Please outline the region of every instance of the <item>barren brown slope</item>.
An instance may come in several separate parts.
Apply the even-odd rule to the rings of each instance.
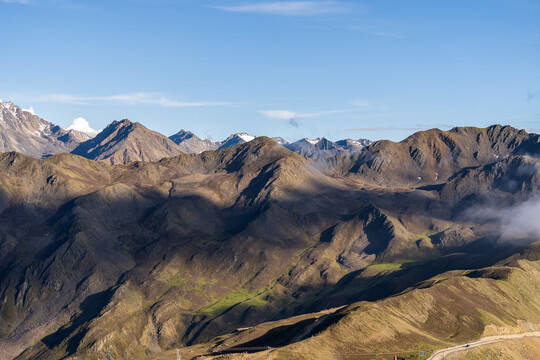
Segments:
[[[518,199],[523,197],[522,194],[527,194],[532,192],[537,193],[540,186],[540,158],[528,155],[518,155],[516,156],[509,156],[502,160],[494,163],[477,167],[465,169],[454,176],[451,180],[437,188],[443,198],[461,199],[469,196],[482,197],[493,197],[493,190],[499,190],[507,194],[513,194]]]
[[[156,161],[166,157],[176,156],[185,152],[172,141],[163,135],[148,129],[139,123],[133,123],[126,119],[119,121],[115,121],[108,126],[94,138],[83,143],[73,150],[72,153],[78,155],[94,160],[107,162],[111,164],[123,164],[134,161]]]
[[[6,174],[0,179],[13,195],[3,197],[3,210],[0,221],[5,236],[0,239],[0,254],[4,264],[0,286],[2,347],[16,353],[24,351],[19,358],[99,357],[109,347],[116,357],[140,357],[172,347],[200,343],[242,327],[362,301],[375,301],[389,297],[449,270],[480,269],[521,250],[519,246],[499,244],[496,223],[457,217],[453,210],[456,200],[444,200],[436,190],[366,185],[361,176],[329,176],[308,160],[263,137],[246,144],[197,155],[182,155],[151,163],[137,162],[115,167],[66,154],[42,161],[9,159],[16,154],[6,154],[0,170]],[[493,188],[500,198],[512,199],[515,195]],[[31,194],[43,191],[42,196],[34,198]],[[535,189],[522,192],[530,196]]]
[[[349,169],[352,174],[359,174],[365,179],[378,183],[382,182],[389,185],[419,185],[445,181],[457,172],[465,168],[479,166],[494,163],[510,155],[537,153],[539,136],[508,126],[495,125],[487,128],[461,127],[446,131],[435,129],[418,132],[398,143],[383,140],[368,146]]]
[[[10,336],[3,345],[17,348],[21,343],[32,342],[71,314],[88,295],[101,293],[116,282],[122,272],[134,266],[132,256],[144,263],[154,261],[154,257],[183,243],[193,236],[197,239],[187,257],[198,251],[198,243],[213,229],[208,227],[206,208],[215,214],[217,234],[225,229],[218,227],[230,217],[232,226],[243,226],[242,216],[246,213],[259,211],[255,205],[252,210],[240,204],[246,201],[252,203],[260,192],[256,190],[243,192],[236,210],[225,210],[235,205],[237,198],[250,183],[261,167],[280,160],[280,153],[273,154],[273,144],[263,141],[257,146],[223,150],[213,159],[203,158],[184,170],[181,166],[166,167],[160,164],[134,164],[129,167],[111,167],[75,156],[65,154],[42,161],[37,161],[15,153],[5,154],[2,159],[2,209],[4,213],[2,249],[3,265],[3,297],[9,305],[3,306],[2,333]],[[213,205],[205,195],[220,194],[211,188],[225,178],[237,182],[239,174],[245,180],[239,184],[224,183],[222,190],[237,197],[224,197],[225,203]],[[204,183],[197,189],[202,198],[193,193],[198,187],[182,185],[186,176],[191,174],[195,182],[209,172],[197,165],[211,160],[209,191]],[[159,238],[155,256],[136,253],[152,244]],[[194,196],[190,201],[188,194],[173,191],[172,186],[187,190]],[[221,263],[207,260],[210,268]],[[169,244],[169,234],[179,239]],[[246,167],[242,162],[257,158]],[[175,226],[176,222],[187,225],[181,229]],[[29,310],[30,316],[19,315]],[[179,163],[192,161],[187,158]],[[286,155],[293,154],[283,149]],[[173,181],[178,178],[178,187]]]

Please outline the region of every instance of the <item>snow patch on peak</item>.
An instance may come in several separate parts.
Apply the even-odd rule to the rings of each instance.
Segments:
[[[20,123],[20,119],[18,119],[17,112],[18,107],[13,104],[13,103],[9,101],[7,102],[0,102],[1,107],[10,112],[13,116],[17,118]]]
[[[246,142],[249,142],[255,139],[255,136],[250,135],[246,133],[240,133],[236,135]]]
[[[309,142],[310,144],[315,145],[317,144],[322,140],[318,138],[319,139],[313,139],[305,138],[305,141]]]
[[[283,145],[289,144],[289,141],[286,140],[281,137],[272,137],[272,139],[278,143],[278,144]]]
[[[10,109],[13,107],[13,103],[8,101],[9,102],[6,102],[0,101],[0,106],[8,110],[12,110]]]

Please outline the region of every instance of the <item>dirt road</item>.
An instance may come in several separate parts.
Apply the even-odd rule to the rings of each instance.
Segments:
[[[455,352],[459,352],[466,351],[470,349],[498,342],[516,340],[520,340],[530,338],[540,338],[540,331],[533,332],[528,332],[519,334],[501,335],[492,336],[483,338],[478,341],[460,345],[445,349],[439,350],[432,355],[426,360],[436,360],[451,359],[450,355],[451,355]]]

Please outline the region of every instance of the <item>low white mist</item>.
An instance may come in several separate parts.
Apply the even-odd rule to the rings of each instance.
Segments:
[[[511,206],[502,208],[494,204],[478,206],[470,209],[464,213],[464,216],[474,221],[488,222],[495,221],[500,225],[500,241],[521,244],[534,242],[540,240],[540,197],[536,196],[530,199]]]
[[[500,217],[501,225],[501,240],[506,240],[510,241],[515,240],[540,240],[540,197],[536,197],[504,210]]]

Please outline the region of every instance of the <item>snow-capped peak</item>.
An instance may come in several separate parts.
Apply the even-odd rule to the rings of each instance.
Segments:
[[[289,141],[286,140],[281,137],[272,137],[272,139],[278,143],[278,144],[283,145],[289,144]]]
[[[13,103],[8,101],[9,102],[0,102],[0,108],[3,108],[8,111],[15,117],[17,117],[17,108]]]
[[[1,106],[6,109],[11,109],[9,108],[13,107],[13,103],[8,101],[9,102],[6,102],[0,101],[0,106]]]
[[[309,142],[310,144],[315,145],[320,142],[321,139],[320,138],[314,139],[305,138],[305,141]]]
[[[255,136],[250,135],[246,133],[240,133],[236,135],[246,142],[249,142],[255,139]]]

